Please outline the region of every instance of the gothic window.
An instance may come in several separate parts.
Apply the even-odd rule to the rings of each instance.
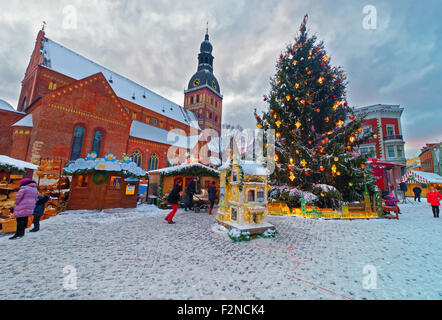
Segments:
[[[51,90],[55,90],[57,86],[57,84],[55,82],[51,81],[50,81],[48,89]]]
[[[102,143],[103,133],[101,130],[95,130],[93,138],[92,148],[92,152],[96,153],[97,157],[100,157],[101,143]]]
[[[153,125],[157,125],[157,119],[153,118],[152,119],[152,123]]]
[[[154,153],[150,156],[148,164],[148,171],[155,170],[159,169],[158,168],[159,160],[159,156],[155,153]]]
[[[75,160],[81,157],[82,147],[85,130],[84,126],[78,125],[77,125],[74,130],[73,142],[72,143],[71,155],[70,160]]]
[[[190,99],[190,104],[193,104],[194,102],[194,100],[193,95]]]
[[[25,109],[27,100],[26,96],[25,96],[22,103],[21,108],[20,110],[23,111]]]
[[[140,151],[139,150],[135,150],[132,154],[132,161],[136,163],[139,167],[141,167],[142,161],[142,155]]]

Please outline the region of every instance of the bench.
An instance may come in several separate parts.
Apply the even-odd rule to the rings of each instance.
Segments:
[[[393,219],[399,219],[398,214],[399,210],[397,206],[397,202],[396,201],[394,206],[388,205],[386,204],[386,200],[382,200],[382,204],[381,205],[383,212],[385,212],[390,213],[388,212],[393,212],[396,214],[393,216],[384,215],[384,218]]]

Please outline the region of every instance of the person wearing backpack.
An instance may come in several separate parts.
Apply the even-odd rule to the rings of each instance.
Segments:
[[[167,220],[169,224],[174,224],[173,218],[178,209],[178,202],[180,198],[180,193],[182,189],[182,180],[179,180],[175,185],[169,194],[167,198],[167,202],[171,205],[172,209],[172,211],[166,216],[165,220]]]

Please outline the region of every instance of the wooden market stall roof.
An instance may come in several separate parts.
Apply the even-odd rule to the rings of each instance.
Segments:
[[[157,174],[167,176],[200,176],[201,174],[211,176],[219,176],[219,171],[215,169],[211,168],[200,163],[194,163],[190,164],[186,164],[175,166],[165,168],[156,170],[148,171],[149,175],[153,174]]]
[[[405,182],[410,183],[417,182],[427,184],[434,183],[438,184],[442,184],[442,176],[439,175],[435,173],[412,170],[408,172],[402,177],[401,182]]]
[[[27,169],[36,170],[38,169],[38,166],[31,163],[16,159],[4,155],[0,155],[0,169],[14,169],[23,171]]]

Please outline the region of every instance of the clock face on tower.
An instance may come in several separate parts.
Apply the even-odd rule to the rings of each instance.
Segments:
[[[196,87],[200,85],[200,79],[198,78],[196,78],[193,83],[193,86]]]
[[[212,81],[212,87],[215,91],[217,88],[215,81]]]

